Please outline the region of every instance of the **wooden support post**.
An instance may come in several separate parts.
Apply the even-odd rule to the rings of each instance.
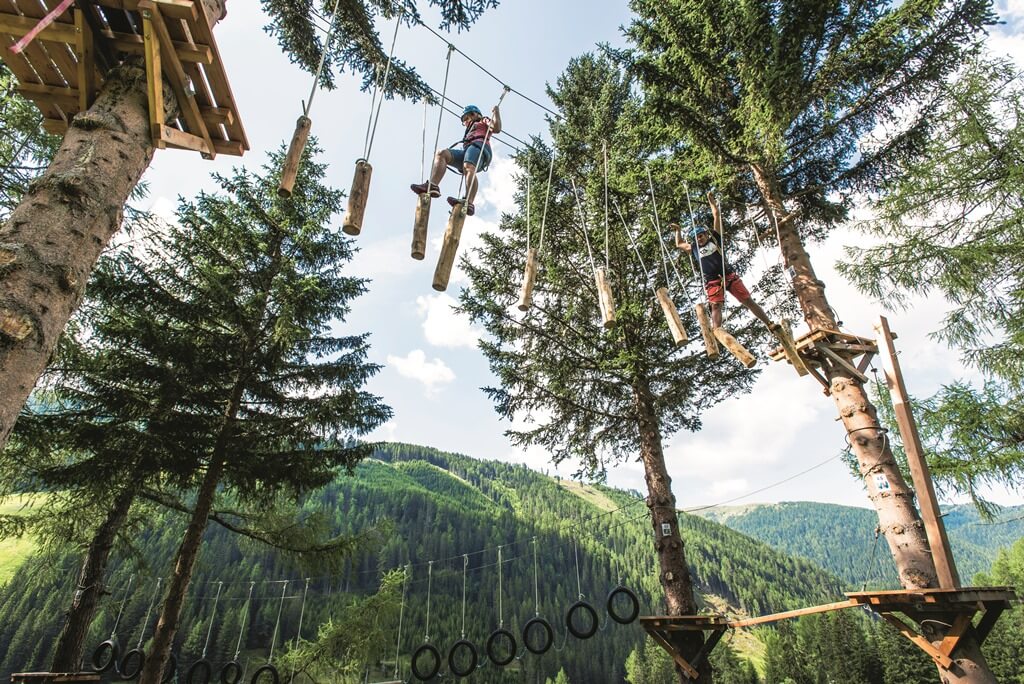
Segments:
[[[292,193],[302,155],[306,146],[312,123],[311,119],[303,115],[299,117],[285,158],[278,190],[278,196],[285,199],[290,198]]]
[[[94,54],[93,32],[82,9],[76,8],[74,12],[75,24],[77,35],[77,55],[78,61],[77,66],[79,90],[79,111],[86,111],[92,103],[96,92],[96,72]]]
[[[677,309],[670,297],[666,287],[661,287],[656,290],[656,297],[662,309],[675,344],[678,347],[685,345],[688,340],[688,337]]]
[[[432,286],[435,291],[446,291],[455,260],[466,216],[465,209],[463,203],[459,203],[454,206],[450,215],[437,265],[435,269]]]
[[[946,670],[950,669],[954,666],[954,662],[948,655],[937,649],[924,637],[919,634],[907,624],[893,614],[888,612],[881,612],[881,617],[894,626],[902,634],[927,654],[941,667]]]
[[[942,519],[929,469],[924,454],[916,424],[913,417],[897,355],[887,320],[884,316],[880,316],[875,328],[879,335],[879,350],[894,410],[920,508],[941,588],[954,589],[961,585]]]
[[[429,192],[419,194],[415,215],[413,231],[413,236],[411,248],[411,257],[416,260],[423,260],[425,256],[429,217],[431,205],[431,198]]]
[[[719,350],[717,341],[713,333],[710,320],[704,304],[699,303],[695,305],[696,314],[706,348],[708,357],[716,361],[719,357]]]
[[[787,319],[782,319],[778,327],[773,330],[773,331],[781,346],[789,363],[790,363],[801,377],[808,375],[808,370],[804,361],[797,351],[795,342],[792,333],[791,322]]]
[[[531,247],[527,252],[520,299],[517,306],[520,311],[527,311],[532,305],[532,294],[536,275],[537,263],[537,248]]]
[[[356,168],[349,198],[348,211],[343,222],[342,231],[349,235],[355,236],[361,233],[363,219],[367,202],[372,172],[372,167],[366,159],[359,159],[356,163]]]
[[[747,368],[752,368],[756,363],[756,358],[737,340],[723,328],[717,327],[712,330],[715,338],[735,357]]]
[[[597,267],[594,272],[599,298],[599,304],[602,316],[603,326],[606,330],[614,327],[616,323],[615,314],[615,303],[605,267]]]
[[[167,146],[163,141],[164,116],[163,87],[163,82],[160,51],[159,44],[151,18],[143,15],[143,34],[147,83],[150,129],[154,147],[162,150]]]

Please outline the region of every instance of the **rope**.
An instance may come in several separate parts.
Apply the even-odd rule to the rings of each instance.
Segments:
[[[422,135],[421,160],[421,177],[428,180],[425,161],[426,157],[426,144],[427,124],[429,104],[428,98],[424,98],[424,109]]]
[[[585,217],[579,197],[577,188],[574,179],[571,178],[573,193],[576,204],[580,217],[582,230],[585,238],[588,255],[592,270],[596,270],[596,265],[594,259],[587,229]]]
[[[635,253],[642,269],[646,275],[648,270],[633,236],[625,222],[620,208],[616,200],[614,204],[624,230]],[[663,264],[665,267],[666,280],[668,276],[667,265]],[[652,286],[652,291],[653,289],[656,295],[657,289]]]
[[[251,582],[248,596],[245,604],[243,608],[242,618],[235,652],[233,660],[237,660],[240,653],[242,639],[244,632],[246,619],[247,619],[251,602],[252,595],[256,582]]]
[[[878,540],[881,532],[880,527],[876,525],[874,532],[874,541],[871,554],[868,563],[865,573],[865,579],[862,586],[862,591],[866,591],[868,583],[868,574],[872,568],[878,544]]]
[[[340,0],[335,0],[334,6],[326,33],[327,38],[313,82],[308,100],[304,105],[303,115],[308,118],[313,102],[316,93],[318,89],[323,68],[324,67],[329,49],[334,37],[334,24],[340,3]]]
[[[527,173],[526,209],[526,240],[527,252],[528,254],[531,246],[531,232],[530,227],[531,205],[531,176]]]
[[[605,222],[605,253],[606,269],[610,270],[609,239],[610,234],[609,221],[609,189],[608,185],[609,173],[609,168],[607,148],[607,141],[603,141],[603,148],[604,176],[604,200]]]
[[[407,564],[403,572],[403,588],[398,628],[398,634],[396,642],[396,648],[395,667],[393,676],[394,680],[399,678],[399,659],[401,643],[401,637],[404,613],[404,608],[406,597],[406,593],[409,571],[409,567]]]
[[[499,546],[497,551],[498,555],[498,571],[499,585],[498,592],[499,614],[499,629],[503,628],[503,607],[502,584],[502,546]]]
[[[158,578],[156,586],[144,619],[141,625],[138,639],[136,649],[141,649],[142,644],[146,628],[151,615],[151,612],[155,604],[156,599],[159,594],[162,582],[162,578]]]
[[[293,645],[293,649],[296,649],[301,639],[302,626],[307,594],[310,582],[310,578],[305,578],[305,584],[303,593],[297,632]],[[295,682],[295,663],[293,660],[289,682]]]
[[[706,294],[706,284],[704,277],[703,271],[701,268],[698,277],[698,269],[696,268],[695,261],[692,251],[688,251],[690,265],[695,279],[699,278]],[[684,186],[686,194],[689,213],[690,217],[691,231],[695,228],[695,223],[688,185],[688,183],[684,181]]]
[[[272,663],[273,654],[279,629],[287,588],[289,581],[285,580],[283,583],[281,598],[278,612],[272,637],[268,659],[268,664]]]
[[[451,57],[452,53],[455,49],[454,45],[449,44],[446,59],[446,64],[444,80],[439,106],[438,123],[435,138],[434,149],[437,149],[439,142],[443,115],[445,111],[443,104],[446,98],[447,87],[448,83],[451,63]],[[430,178],[425,175],[425,182],[430,183]]]
[[[578,553],[578,545],[576,540],[574,538],[574,550],[575,564],[576,576],[578,595],[578,600],[583,600],[584,596],[581,589]]]
[[[111,633],[111,641],[116,637],[116,630],[128,599],[130,590],[134,579],[134,574],[130,576],[116,619]]]
[[[210,622],[203,648],[201,658],[205,659],[212,631],[213,624],[215,620],[218,604],[223,584],[223,582],[218,582],[218,586],[217,593],[211,615]]]
[[[461,638],[465,638],[466,603],[466,573],[469,563],[468,554],[463,556],[464,560],[463,573],[463,587],[462,610],[462,625]]]
[[[550,197],[555,156],[554,150],[552,150],[551,160],[549,168],[549,172],[547,182],[547,186],[541,224],[538,251],[543,250],[547,210]]]
[[[539,617],[539,587],[538,580],[537,547],[537,540],[534,536],[532,542],[533,543],[534,569],[535,600],[535,617]]]
[[[430,607],[431,590],[432,582],[432,568],[434,561],[429,561],[428,566],[428,587],[427,594],[426,619],[425,642],[429,642]]]
[[[376,114],[374,114],[371,106],[372,132],[370,133],[368,142],[365,148],[363,158],[368,160],[370,155],[375,136],[378,121],[383,102],[386,95],[386,90],[391,70],[398,33],[404,13],[404,7],[400,7],[398,16],[396,19],[396,24],[392,42],[386,65],[383,82],[381,86],[381,95],[380,99],[377,103]]]
[[[374,66],[374,72],[373,87],[371,97],[371,102],[370,113],[368,121],[367,128],[364,140],[364,153],[362,158],[366,158],[366,151],[370,143],[371,126],[373,119],[373,115],[377,102],[377,97],[380,85],[379,72],[379,66]]]

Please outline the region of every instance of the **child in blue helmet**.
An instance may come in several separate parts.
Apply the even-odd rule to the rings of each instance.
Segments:
[[[492,107],[492,116],[488,118],[483,116],[481,111],[476,105],[468,105],[464,110],[460,119],[465,127],[463,138],[449,148],[437,150],[429,181],[410,185],[411,189],[418,194],[428,193],[435,198],[441,196],[439,184],[449,166],[463,169],[467,193],[464,199],[452,197],[447,198],[448,203],[454,207],[458,203],[465,202],[466,215],[475,214],[474,200],[478,185],[476,174],[487,169],[492,157],[492,153],[489,138],[501,131],[501,121],[498,106]]]
[[[726,290],[773,332],[777,327],[760,306],[756,303],[738,275],[732,270],[725,260],[720,242],[722,231],[722,221],[720,209],[713,191],[707,194],[713,217],[715,230],[711,231],[704,226],[693,226],[689,236],[693,241],[683,239],[680,226],[674,223],[670,225],[675,234],[675,243],[677,247],[692,254],[696,248],[708,299],[711,306],[712,325],[717,328],[722,326],[722,310],[724,303]]]

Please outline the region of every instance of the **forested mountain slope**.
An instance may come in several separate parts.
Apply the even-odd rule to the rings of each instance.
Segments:
[[[327,512],[338,531],[359,532],[378,526],[376,549],[355,560],[344,574],[311,578],[303,612],[304,577],[287,560],[214,528],[209,531],[176,653],[186,666],[200,655],[213,616],[208,656],[217,664],[231,657],[240,638],[243,657],[265,661],[279,608],[282,612],[276,648],[296,636],[300,614],[306,639],[353,595],[373,592],[383,571],[411,563],[401,637],[384,650],[409,655],[426,637],[428,574],[430,589],[430,640],[444,651],[462,635],[463,571],[465,567],[465,637],[480,646],[498,625],[501,606],[505,626],[517,632],[536,613],[535,596],[539,599],[539,611],[556,629],[555,649],[543,656],[527,655],[502,674],[490,669],[485,681],[540,681],[564,668],[573,682],[621,682],[625,659],[643,637],[639,625],[619,626],[604,615],[605,598],[620,578],[639,595],[642,614],[659,613],[658,584],[646,507],[635,493],[561,482],[522,466],[475,459],[412,445],[384,445],[373,458],[304,503],[305,510]],[[680,521],[699,591],[740,611],[756,614],[817,603],[838,596],[841,581],[806,561],[792,558],[710,520],[686,515]],[[72,595],[74,555],[59,558],[34,558],[25,563],[0,593],[0,678],[16,670],[44,667],[63,610]],[[92,644],[108,638],[131,574],[136,574],[117,630],[122,644],[135,644],[158,576],[165,573],[183,522],[179,516],[158,516],[136,537],[145,563],[141,570],[123,557],[115,562],[104,613],[94,626]],[[566,637],[564,614],[581,593],[598,608],[603,628],[588,642]],[[496,549],[501,545],[503,558],[500,605]],[[244,610],[250,583],[254,583],[251,612]]]

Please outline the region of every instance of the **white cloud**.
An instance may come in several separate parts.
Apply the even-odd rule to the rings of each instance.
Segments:
[[[422,350],[416,349],[411,351],[404,357],[387,355],[387,364],[395,369],[401,376],[415,380],[423,385],[428,396],[432,396],[438,392],[440,388],[454,381],[456,376],[452,370],[441,359],[435,358],[428,361],[425,354]]]
[[[732,478],[713,482],[709,491],[710,495],[717,498],[739,495],[751,489],[750,485],[747,479],[743,478]]]
[[[422,325],[425,338],[431,345],[448,348],[475,348],[482,332],[472,325],[466,315],[455,311],[456,300],[448,294],[441,294],[418,296],[416,300],[417,311],[422,320]]]
[[[481,184],[476,204],[478,210],[483,209],[493,208],[499,216],[504,213],[513,213],[517,211],[517,206],[515,200],[516,185],[515,176],[518,166],[511,158],[503,157],[497,157],[491,166],[481,177]]]

